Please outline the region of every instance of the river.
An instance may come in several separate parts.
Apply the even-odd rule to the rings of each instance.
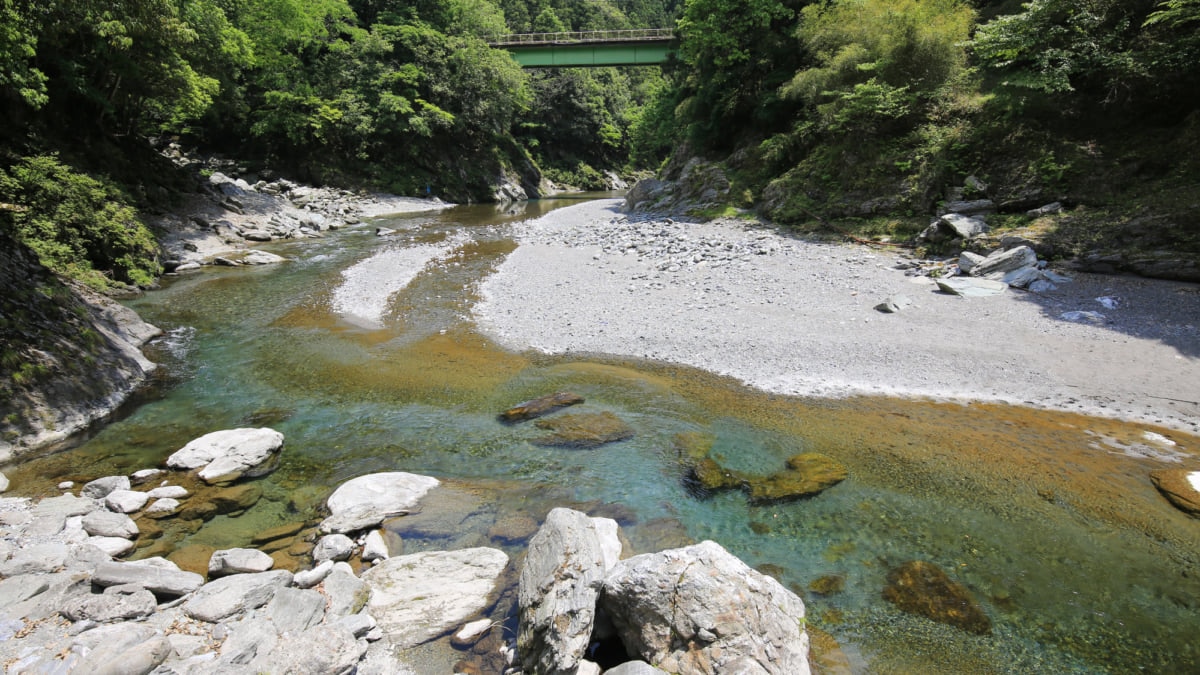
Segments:
[[[836,637],[855,673],[1072,673],[1185,672],[1200,665],[1200,526],[1158,496],[1145,474],[1191,452],[1165,444],[1152,427],[1002,405],[957,405],[879,398],[820,400],[764,394],[710,373],[649,361],[512,353],[477,333],[469,315],[479,284],[515,246],[507,226],[572,200],[538,201],[509,214],[487,205],[395,218],[267,248],[293,260],[260,268],[212,268],[173,279],[129,305],[167,333],[147,350],[163,367],[152,389],[81,446],[19,467],[47,485],[158,466],[186,441],[219,428],[268,425],[286,434],[285,456],[277,472],[261,480],[265,497],[238,517],[221,516],[171,543],[174,548],[244,546],[263,528],[319,518],[320,503],[336,484],[368,472],[400,470],[436,476],[480,498],[456,532],[406,540],[405,551],[498,543],[487,532],[505,516],[540,516],[556,505],[571,505],[618,518],[638,553],[711,538],[803,595],[811,625]],[[846,464],[851,478],[810,500],[752,507],[740,491],[700,497],[686,487],[676,448],[682,433],[706,437],[726,466],[751,473],[770,474],[797,452],[820,451]],[[498,423],[497,412],[531,397],[567,389],[587,398],[581,409],[613,412],[636,430],[635,438],[588,451],[534,445],[537,428]],[[909,560],[932,561],[970,589],[992,620],[991,634],[976,635],[901,612],[880,597],[889,570]],[[398,230],[393,237],[374,237],[377,223]]]

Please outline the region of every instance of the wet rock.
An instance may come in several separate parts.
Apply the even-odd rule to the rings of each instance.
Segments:
[[[711,435],[698,432],[680,432],[673,437],[673,446],[677,457],[686,464],[690,460],[697,460],[708,457],[715,442],[715,438]]]
[[[544,446],[587,449],[597,447],[610,443],[625,440],[633,437],[634,431],[614,414],[608,411],[598,413],[589,413],[558,416],[550,419],[539,420],[534,424],[539,428],[553,432],[534,440],[535,444]]]
[[[171,596],[182,596],[196,590],[204,584],[204,578],[199,574],[180,570],[177,566],[161,558],[126,562],[105,562],[97,566],[92,576],[92,583],[101,586],[113,586],[129,584],[139,585],[156,594]]]
[[[832,635],[814,627],[810,624],[806,629],[810,638],[810,663],[813,672],[822,675],[853,675],[854,671],[848,658],[837,641]]]
[[[167,458],[167,467],[184,470],[199,469],[199,477],[207,483],[226,483],[245,477],[255,477],[267,474],[273,469],[284,441],[283,434],[268,428],[245,428],[216,431],[205,435],[190,442]]]
[[[87,534],[94,536],[119,537],[130,539],[136,538],[139,533],[138,525],[127,514],[98,510],[85,515],[82,520],[82,527]]]
[[[365,475],[351,480],[338,487],[325,503],[332,514],[320,524],[320,530],[325,533],[343,533],[356,531],[379,525],[384,519],[406,513],[415,506],[427,492],[440,484],[435,478],[402,472],[390,472]]]
[[[526,541],[536,533],[539,526],[537,520],[527,515],[514,515],[501,518],[488,530],[488,538],[510,545]]]
[[[705,457],[690,465],[689,477],[698,487],[707,492],[741,488],[747,479],[741,474],[724,467],[710,457]]]
[[[213,623],[262,606],[271,600],[276,591],[291,584],[292,573],[281,570],[251,574],[239,574],[225,577],[209,582],[194,592],[182,607],[185,614],[192,618]]]
[[[215,515],[234,513],[251,508],[262,498],[262,488],[254,483],[237,485],[218,490],[208,495],[209,502],[215,510]]]
[[[295,536],[304,529],[304,523],[300,522],[294,522],[264,530],[254,535],[251,540],[252,544],[260,545]]]
[[[889,572],[883,598],[907,613],[918,615],[976,634],[987,634],[991,632],[990,620],[965,586],[954,581],[938,566],[924,561],[912,561],[903,564]]]
[[[420,553],[390,558],[365,572],[362,579],[370,588],[368,610],[394,647],[400,649],[425,643],[453,629],[491,604],[500,577],[508,563],[507,555],[496,549],[477,548],[454,551]]]
[[[788,469],[761,480],[754,480],[749,483],[749,495],[751,502],[760,503],[771,502],[813,496],[844,480],[848,475],[846,468],[837,460],[819,453],[805,453],[788,458]]]
[[[804,602],[773,579],[755,571],[714,542],[708,541],[689,547],[636,556],[617,564],[605,580],[600,606],[610,616],[628,652],[673,673],[753,672],[798,675],[809,673],[807,636],[803,630],[805,611]]]
[[[517,644],[524,669],[529,672],[556,674],[575,673],[590,641],[594,625],[596,604],[606,571],[605,556],[596,527],[587,515],[570,509],[554,508],[528,546],[525,560],[521,568],[518,587],[519,625]]]
[[[242,232],[242,237],[248,241],[261,242],[269,242],[273,240],[271,233],[265,230],[246,230]],[[246,262],[244,259],[242,262]]]
[[[256,573],[269,571],[274,565],[274,560],[267,554],[255,549],[240,548],[215,551],[210,559],[208,567],[209,577],[214,578],[231,574]]]
[[[845,587],[845,577],[840,575],[825,575],[815,580],[808,585],[808,589],[813,592],[822,595],[830,595],[839,593],[843,591]]]
[[[508,422],[514,422],[536,418],[565,407],[583,403],[585,399],[578,395],[568,392],[559,392],[524,402],[501,413],[501,420]]]
[[[1195,517],[1200,517],[1200,471],[1191,471],[1184,469],[1169,469],[1150,472],[1150,478],[1154,485],[1165,498],[1177,508]]]

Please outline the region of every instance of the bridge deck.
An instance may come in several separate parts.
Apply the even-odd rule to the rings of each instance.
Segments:
[[[630,29],[574,32],[537,33],[513,34],[495,37],[487,42],[490,46],[498,48],[513,47],[530,47],[560,45],[601,44],[608,44],[628,42],[669,42],[674,39],[673,28],[656,28],[654,29]]]
[[[496,37],[488,42],[491,47],[507,50],[521,66],[527,68],[587,67],[611,66],[654,65],[666,62],[672,53],[673,29],[640,29],[575,32],[517,34]]]

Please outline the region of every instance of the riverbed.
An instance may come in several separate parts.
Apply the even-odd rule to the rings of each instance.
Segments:
[[[407,539],[405,552],[488,544],[518,552],[520,545],[496,540],[496,523],[567,505],[618,518],[636,553],[712,539],[802,594],[809,608],[809,624],[835,636],[855,673],[1181,672],[1199,662],[1200,526],[1161,498],[1146,477],[1154,469],[1196,466],[1197,340],[1188,286],[1151,289],[1176,305],[1156,323],[1133,283],[1084,276],[1051,298],[1012,297],[995,304],[939,296],[892,267],[893,255],[867,248],[792,240],[755,225],[660,226],[667,259],[620,235],[640,230],[609,201],[547,200],[510,213],[487,205],[375,221],[312,240],[268,246],[290,261],[262,268],[212,268],[173,279],[130,305],[167,333],[149,351],[164,366],[155,387],[81,447],[25,464],[19,471],[48,485],[155,466],[190,439],[221,428],[265,424],[287,437],[281,468],[262,482],[265,498],[238,518],[218,516],[176,546],[246,546],[257,531],[315,517],[333,486],[366,472],[400,470],[437,476],[479,498],[468,515],[453,528]],[[705,437],[722,463],[746,473],[771,474],[798,451],[824,452],[849,467],[849,479],[811,500],[752,507],[740,492],[703,496],[688,488],[678,454],[680,438]],[[889,569],[913,559],[933,562],[971,590],[993,622],[991,634],[978,636],[901,612],[880,598]],[[590,450],[539,446],[535,427],[499,423],[496,413],[521,401],[561,389],[586,397],[576,411],[613,412],[635,430],[634,438]],[[1059,313],[1102,296],[1119,297],[1126,311],[1102,326],[1065,323]],[[873,304],[903,291],[917,306],[896,316],[874,312]],[[678,237],[718,250],[707,258]],[[393,236],[375,237],[377,224],[396,230]],[[672,260],[671,244],[692,254]],[[815,581],[840,578],[837,591]]]

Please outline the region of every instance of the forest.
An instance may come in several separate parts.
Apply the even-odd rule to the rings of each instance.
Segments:
[[[164,209],[187,184],[154,150],[169,141],[303,181],[418,195],[428,189],[451,201],[486,201],[498,181],[515,176],[536,195],[543,180],[579,189],[603,188],[609,170],[627,176],[671,171],[693,156],[717,162],[729,176],[728,208],[755,211],[786,226],[848,218],[885,233],[902,234],[931,213],[948,188],[976,175],[1013,214],[1054,199],[1091,207],[1090,217],[1062,224],[1078,246],[1149,208],[1174,224],[1144,245],[1195,247],[1200,145],[1200,0],[820,0],[0,0],[0,225],[33,250],[48,269],[101,287],[150,285],[159,271],[154,237],[139,220],[138,211]],[[677,58],[660,67],[524,70],[487,40],[504,33],[675,26]]]

